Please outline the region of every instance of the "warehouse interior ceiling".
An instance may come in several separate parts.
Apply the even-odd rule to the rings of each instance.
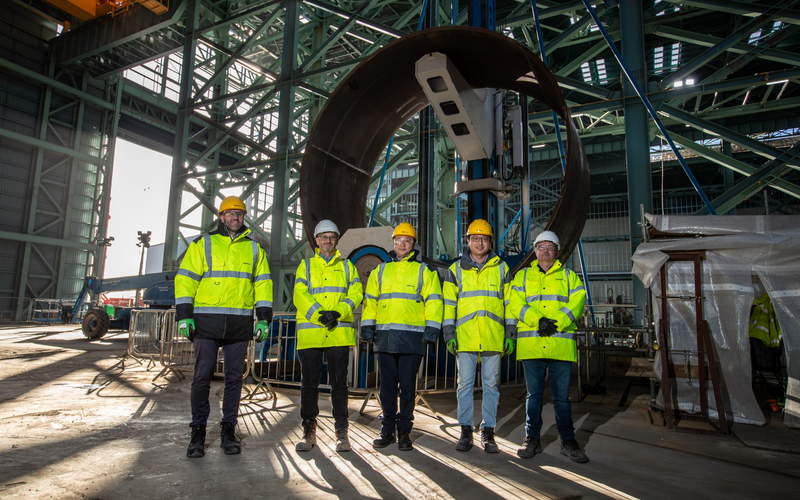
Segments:
[[[352,69],[389,42],[419,29],[423,5],[428,7],[433,26],[469,23],[465,1],[356,1],[170,0],[167,12],[159,15],[133,1],[99,18],[83,22],[43,0],[11,0],[0,6],[0,275],[0,319],[21,319],[32,298],[74,298],[87,274],[102,274],[109,200],[114,140],[117,136],[173,157],[164,267],[175,268],[178,243],[211,223],[221,190],[238,188],[251,204],[248,223],[269,250],[279,309],[290,307],[292,273],[308,246],[303,235],[298,190],[302,156],[315,120],[331,94]],[[719,2],[715,0],[645,0],[621,3],[611,0],[594,4],[598,16],[637,77],[706,196],[730,214],[800,214],[800,160],[797,155],[800,125],[800,1]],[[591,166],[592,199],[583,241],[590,285],[603,298],[608,288],[635,297],[637,285],[630,275],[630,256],[639,242],[639,206],[654,214],[692,214],[705,210],[699,195],[634,93],[624,83],[625,76],[581,0],[537,1],[548,64],[560,84]],[[396,132],[386,166],[388,182],[377,192],[383,161],[377,162],[364,223],[377,196],[377,225],[417,220],[419,117],[414,117]],[[531,220],[536,233],[546,226],[562,186],[560,158],[552,112],[539,101],[523,98],[528,108]],[[442,131],[434,131],[436,231],[430,244],[434,257],[458,255],[458,203],[453,195],[456,161],[452,144]],[[538,54],[539,50],[530,1],[496,0],[497,30]],[[518,222],[513,222],[522,205],[518,194],[501,203],[500,227],[509,234],[499,248],[512,255],[523,250]],[[203,213],[200,227],[182,221],[197,210]],[[505,99],[512,104],[520,97],[509,94]]]

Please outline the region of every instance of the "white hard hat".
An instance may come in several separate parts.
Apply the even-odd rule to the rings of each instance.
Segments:
[[[336,233],[337,236],[340,236],[340,232],[338,228],[335,223],[330,220],[325,219],[320,221],[315,228],[314,233],[315,237],[323,233],[331,232]]]
[[[544,231],[538,235],[535,239],[533,246],[536,247],[540,242],[547,241],[554,243],[556,245],[556,249],[559,250],[560,248],[560,242],[558,236],[554,232],[550,231]]]

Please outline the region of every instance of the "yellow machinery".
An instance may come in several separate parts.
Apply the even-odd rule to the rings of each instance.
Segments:
[[[85,21],[108,14],[113,14],[120,10],[125,9],[137,3],[141,4],[146,8],[159,15],[168,12],[169,0],[46,0],[46,1],[73,16]]]

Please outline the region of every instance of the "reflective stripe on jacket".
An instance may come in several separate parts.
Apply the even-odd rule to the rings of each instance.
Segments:
[[[779,348],[782,337],[780,325],[777,320],[774,309],[768,294],[765,294],[754,302],[754,308],[750,318],[749,331],[749,336],[761,340],[766,346],[774,348]]]
[[[510,286],[510,274],[506,265],[492,252],[479,270],[468,254],[452,265],[443,284],[444,306],[443,330],[445,342],[457,337],[458,350],[468,352],[481,352],[485,351],[502,352],[506,331],[511,338],[515,332],[515,328],[506,328],[507,324],[514,324],[512,319],[505,320],[505,302]]]
[[[297,267],[293,296],[293,300],[297,310],[297,349],[336,347],[334,346],[352,346],[356,344],[354,324],[354,312],[362,301],[363,291],[356,268],[349,260],[342,258],[338,250],[328,262],[321,256],[317,247],[314,258],[307,258]],[[321,311],[337,311],[340,315],[338,326],[331,332],[319,322],[319,316]]]
[[[410,255],[398,261],[383,263],[370,274],[364,298],[362,317],[362,335],[366,340],[375,334],[375,351],[379,352],[413,354],[425,354],[424,340],[435,342],[442,327],[443,301],[439,279],[436,272],[422,263],[414,260],[418,252],[412,251]],[[394,251],[390,253],[394,258]]]
[[[527,269],[517,273],[512,283],[506,315],[518,320],[517,360],[544,358],[577,362],[577,353],[575,337],[576,321],[582,314],[585,296],[585,289],[579,277],[567,269],[557,260],[546,273],[541,273],[537,259]],[[540,337],[538,330],[539,320],[544,317],[555,320],[558,332],[550,337]]]
[[[195,318],[199,338],[224,338],[246,340],[252,339],[254,309],[259,319],[267,319],[271,313],[273,288],[266,253],[258,243],[250,238],[250,230],[246,228],[232,240],[220,221],[216,230],[198,237],[188,247],[175,278],[176,314],[177,319]]]

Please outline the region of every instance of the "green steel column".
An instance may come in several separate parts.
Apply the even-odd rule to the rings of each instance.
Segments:
[[[109,78],[109,89],[107,98],[111,100],[113,85],[116,78],[116,89],[114,110],[111,114],[107,132],[105,149],[103,153],[106,163],[103,169],[103,185],[100,200],[100,215],[98,223],[96,240],[104,240],[107,236],[108,222],[111,196],[110,195],[113,173],[113,165],[120,113],[122,95],[124,88],[124,79],[120,73],[113,77]],[[98,254],[97,277],[102,279],[104,275],[104,270],[106,255],[105,249],[98,248]]]
[[[165,237],[162,271],[171,271],[177,268],[177,248],[180,232],[180,215],[184,181],[180,178],[184,171],[187,154],[191,108],[192,85],[194,78],[194,66],[196,45],[195,28],[198,24],[199,18],[198,0],[189,0],[186,18],[186,33],[182,61],[180,87],[176,120],[172,169]]]
[[[210,115],[212,120],[221,123],[225,121],[225,101],[217,101],[222,95],[227,93],[228,76],[224,75],[215,80],[211,88],[212,92],[212,97],[216,101],[210,107]],[[219,189],[219,183],[214,176],[207,176],[204,180],[205,184],[203,195],[217,207],[217,196]],[[207,208],[203,206],[200,227],[203,232],[214,222],[216,214]],[[219,166],[219,148],[209,155],[206,161],[206,171],[215,171]],[[227,47],[229,42],[228,26],[218,31],[215,35],[220,44]],[[217,51],[215,66],[215,73],[220,71],[224,66],[229,56]],[[221,132],[212,126],[208,132],[209,136],[208,143],[215,144]]]
[[[724,191],[726,192],[730,189],[735,185],[734,175],[734,171],[730,168],[722,167],[723,173]],[[722,152],[724,155],[733,158],[732,149],[732,143],[728,141],[722,141]],[[734,208],[727,212],[727,214],[732,215],[736,215],[736,209]]]
[[[29,235],[34,234],[36,216],[44,156],[44,148],[38,148],[29,191],[29,197],[30,201],[26,215],[25,233]],[[33,243],[25,242],[23,253],[19,268],[18,300],[15,321],[23,321],[24,301],[28,287],[28,278],[31,250]],[[52,88],[48,85],[44,90],[42,102],[39,111],[40,120],[38,135],[41,140],[46,140],[49,124],[50,105],[52,97]],[[52,79],[55,67],[55,59],[51,56],[49,60],[48,75]]]
[[[437,191],[434,184],[436,153],[435,133],[436,129],[436,117],[432,106],[427,106],[419,112],[418,157],[418,209],[417,226],[418,242],[422,249],[422,254],[427,257],[436,258],[434,251],[436,239],[435,219]],[[438,20],[439,4],[438,0],[430,0],[424,2],[419,25],[419,29],[426,29],[438,26]]]
[[[76,181],[79,160],[73,157],[70,162],[69,178],[65,214],[65,219],[62,234],[62,239],[69,240],[70,235],[73,207],[73,203],[76,187]],[[66,267],[68,263],[68,254],[74,250],[63,247],[60,250],[58,266],[58,274],[55,297],[60,298],[64,296],[65,287],[64,289],[65,282],[68,276]],[[77,109],[75,121],[75,131],[72,144],[72,149],[79,150],[81,146],[81,142],[86,101],[81,98],[76,105]],[[90,76],[87,70],[84,70],[81,86],[81,92],[85,93]],[[85,268],[81,271],[70,271],[73,273],[71,277],[76,278],[87,273]],[[76,290],[68,290],[70,294],[78,292]]]
[[[640,205],[644,205],[645,212],[652,213],[652,182],[650,169],[649,140],[649,127],[648,114],[643,103],[638,100],[625,106],[626,157],[628,180],[628,193],[630,220],[631,252],[633,253],[641,242],[641,228],[637,225],[640,221]],[[642,0],[622,0],[619,7],[623,58],[641,87],[646,89],[647,81],[644,48]],[[640,280],[633,278],[634,303],[642,306],[647,298],[645,288]],[[625,96],[636,96],[635,89],[627,79],[623,79]],[[643,315],[641,310],[636,310],[636,324],[641,324]]]
[[[312,52],[315,51],[324,44],[325,39],[324,35],[327,29],[327,23],[323,12],[319,25],[315,26],[313,30],[312,48]],[[311,130],[318,116],[323,104],[320,96],[313,94],[309,97],[313,103],[309,109],[308,130]],[[312,70],[319,70],[322,66],[322,64],[326,57],[324,52],[320,58],[315,61],[312,66]],[[319,75],[309,79],[310,83],[322,87],[323,76]]]
[[[289,172],[292,162],[288,159],[292,128],[294,101],[293,73],[297,65],[297,35],[299,20],[297,9],[297,0],[287,0],[285,8],[283,46],[279,106],[278,113],[277,156],[278,161],[275,168],[269,263],[273,282],[273,308],[277,311],[284,310],[284,292],[289,293],[285,288],[284,277],[288,268],[292,266],[288,258],[284,261],[287,250],[287,239],[285,235],[287,224],[287,201],[288,185],[290,177]]]

